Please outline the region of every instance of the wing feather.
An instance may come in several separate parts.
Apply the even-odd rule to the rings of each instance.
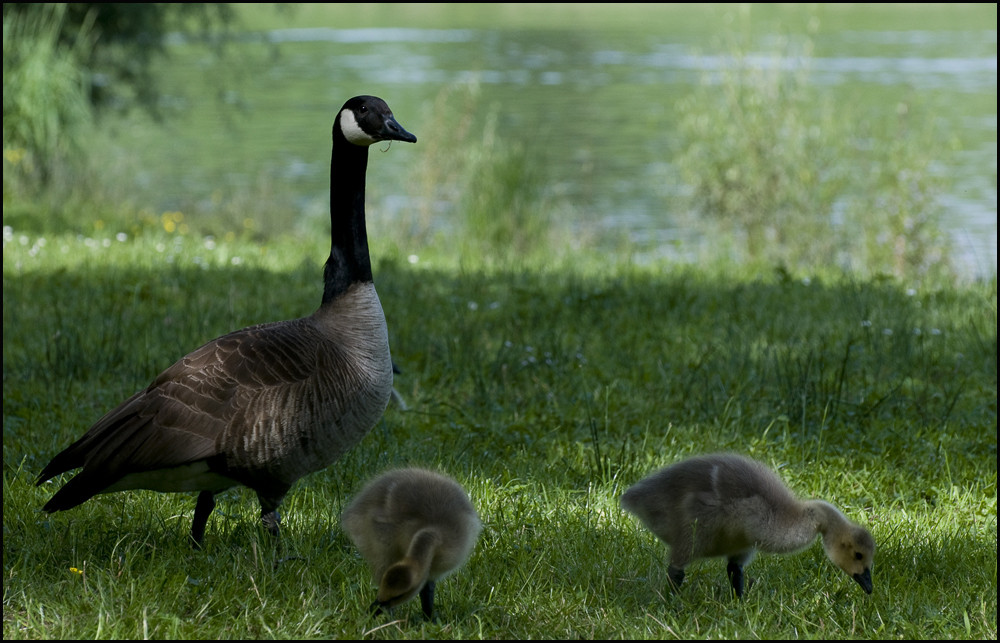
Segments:
[[[238,418],[263,394],[280,395],[281,389],[295,385],[316,375],[318,330],[306,318],[254,326],[227,334],[205,344],[179,360],[160,374],[150,385],[104,415],[79,439],[54,458],[39,476],[39,484],[61,473],[83,467],[76,485],[66,485],[46,506],[61,509],[81,503],[131,473],[172,468],[211,458],[219,454],[219,446],[234,418]]]

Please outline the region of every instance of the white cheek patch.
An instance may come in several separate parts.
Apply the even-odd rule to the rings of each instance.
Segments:
[[[348,109],[344,109],[340,114],[340,128],[345,137],[350,143],[361,146],[368,146],[378,141],[365,132],[358,124],[353,112]]]

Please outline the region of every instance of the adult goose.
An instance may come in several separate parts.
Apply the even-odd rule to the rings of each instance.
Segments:
[[[475,509],[463,488],[450,477],[421,468],[407,468],[389,471],[367,484],[344,510],[341,520],[342,527],[371,567],[374,582],[378,585],[377,597],[372,606],[375,613],[392,608],[411,599],[419,593],[423,613],[427,619],[433,619],[434,583],[462,565],[471,555],[482,526]]]
[[[668,577],[675,588],[682,584],[685,567],[696,558],[722,556],[728,558],[727,573],[736,596],[743,596],[743,568],[758,550],[775,553],[790,553],[806,548],[820,535],[826,556],[857,582],[867,594],[873,591],[871,576],[875,544],[870,532],[847,519],[836,507],[822,500],[799,500],[775,473],[759,462],[738,454],[720,453],[687,459],[654,473],[629,488],[621,498],[621,505],[671,548]]]
[[[383,99],[360,95],[347,101],[336,116],[332,130],[332,153],[330,174],[331,250],[324,271],[324,291],[319,309],[308,317],[253,326],[218,337],[188,354],[157,376],[152,383],[103,416],[79,439],[53,458],[38,477],[37,485],[65,472],[80,469],[42,508],[49,512],[71,509],[98,494],[134,489],[149,489],[164,492],[199,491],[191,529],[193,545],[201,547],[208,517],[215,506],[214,494],[240,484],[257,492],[263,525],[276,536],[279,530],[278,506],[296,480],[328,466],[360,441],[386,409],[394,384],[385,317],[374,286],[365,221],[365,183],[369,145],[382,141],[416,142],[416,137],[402,128]]]

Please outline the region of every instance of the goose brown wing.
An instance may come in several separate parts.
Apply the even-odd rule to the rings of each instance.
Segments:
[[[318,338],[314,330],[302,319],[254,326],[222,336],[193,351],[160,374],[151,384],[102,417],[81,438],[55,457],[40,474],[39,483],[66,471],[82,467],[72,491],[69,484],[54,496],[46,508],[60,509],[75,506],[130,473],[171,468],[218,456],[220,439],[253,400],[265,391],[304,380],[314,371],[317,350],[308,346]],[[59,498],[64,490],[71,497]]]

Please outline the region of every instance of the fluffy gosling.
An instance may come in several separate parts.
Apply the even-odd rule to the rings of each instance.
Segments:
[[[873,591],[871,573],[876,542],[867,530],[849,521],[836,507],[822,500],[799,500],[775,473],[759,462],[737,454],[720,453],[690,458],[656,472],[629,488],[621,498],[622,506],[669,546],[671,553],[668,575],[675,588],[682,584],[685,567],[697,558],[724,556],[728,558],[727,575],[737,596],[742,598],[744,586],[743,568],[759,550],[775,553],[791,553],[807,548],[820,534],[827,557],[858,583],[867,594]]]
[[[464,489],[451,478],[425,469],[407,468],[387,472],[366,485],[343,512],[341,519],[342,527],[371,567],[378,590],[376,600],[371,606],[375,614],[410,600],[419,592],[423,613],[428,620],[432,619],[435,582],[463,565],[471,554],[482,526],[476,511]]]

